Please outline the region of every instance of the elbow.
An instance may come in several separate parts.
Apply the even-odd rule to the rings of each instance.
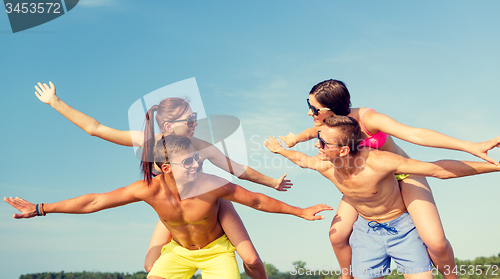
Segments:
[[[91,136],[97,137],[98,135],[98,131],[97,127],[92,127],[88,128],[85,128],[84,131]]]
[[[433,176],[435,177],[439,179],[440,179],[444,180],[452,178],[457,177],[457,176],[450,172],[444,170],[440,170]]]
[[[251,206],[251,207],[257,210],[263,211],[263,207],[261,202],[259,198],[256,198],[252,201]]]

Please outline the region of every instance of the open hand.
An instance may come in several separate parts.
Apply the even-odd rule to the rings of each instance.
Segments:
[[[303,209],[303,215],[299,217],[301,217],[307,220],[320,220],[324,219],[324,216],[323,215],[315,216],[320,212],[326,210],[333,210],[333,208],[332,207],[325,204],[320,204],[306,208]]]
[[[473,155],[474,155],[486,161],[499,166],[499,162],[489,157],[487,154],[488,151],[496,147],[500,147],[500,137],[498,137],[485,142],[475,143],[473,143],[472,148],[469,152]]]
[[[39,82],[37,86],[35,86],[36,91],[35,94],[39,100],[43,102],[44,103],[49,104],[52,99],[57,98],[55,85],[50,81],[48,86],[46,83],[43,84]]]
[[[275,138],[277,137],[272,137],[270,136],[268,140],[266,137],[264,144],[271,152],[275,153],[279,153],[280,150],[283,150],[282,143]]]
[[[288,179],[285,179],[287,175],[288,174],[284,174],[283,176],[276,180],[278,181],[276,186],[274,188],[279,191],[286,191],[291,188],[291,186],[294,184],[290,182],[292,181]]]
[[[290,148],[296,145],[297,142],[295,138],[296,135],[290,132],[289,131],[288,135],[284,136],[279,136],[280,139],[284,141],[288,148]]]
[[[17,219],[27,218],[31,218],[37,216],[36,209],[36,205],[18,197],[14,198],[11,197],[9,198],[4,197],[4,201],[6,202],[23,213],[24,214],[14,214],[13,217]]]

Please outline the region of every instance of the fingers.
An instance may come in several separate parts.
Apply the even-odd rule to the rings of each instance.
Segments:
[[[42,91],[41,86],[42,88],[41,83],[39,83],[39,86],[35,85],[35,88],[38,93],[41,94],[43,93],[43,89]]]
[[[499,165],[499,161],[498,163],[497,161],[493,159],[488,156],[483,156],[485,157],[480,157],[486,161],[495,165]]]
[[[37,83],[37,84],[41,91],[44,92],[42,91],[46,90],[45,85],[40,82]]]
[[[49,80],[50,89],[53,89],[54,88],[54,84],[50,81]]]

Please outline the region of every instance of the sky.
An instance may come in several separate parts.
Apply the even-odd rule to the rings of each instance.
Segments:
[[[295,167],[279,156],[271,153],[262,145],[265,137],[298,133],[314,124],[307,114],[306,98],[312,86],[323,80],[334,78],[345,82],[351,94],[353,107],[370,107],[407,125],[432,129],[460,139],[477,142],[500,136],[498,121],[500,70],[498,1],[261,1],[182,1],[82,0],[70,12],[48,23],[13,34],[6,13],[0,13],[0,72],[2,99],[0,103],[2,135],[1,142],[0,195],[21,197],[33,203],[49,203],[93,192],[106,192],[141,179],[133,148],[119,146],[88,135],[33,95],[36,82],[54,82],[59,97],[69,105],[95,118],[104,125],[123,130],[129,129],[128,109],[142,97],[168,85],[194,77],[206,115],[228,115],[238,118],[244,139],[228,152],[239,158],[246,151],[243,161],[260,172],[276,178],[286,173],[295,185],[286,193],[237,179],[233,181],[251,191],[261,192],[290,204],[303,207],[325,203],[337,208],[341,195],[332,183],[317,173]],[[143,262],[157,218],[156,212],[143,202],[87,215],[52,214],[27,220],[15,220],[11,216],[18,211],[5,203],[0,203],[0,270],[3,278],[18,278],[21,274],[66,271],[136,272],[143,270]],[[497,255],[500,247],[498,214],[499,174],[486,175],[448,180],[429,179],[447,237],[458,259]],[[308,268],[339,268],[327,234],[335,211],[324,213],[325,220],[310,222],[295,217],[258,212],[240,205],[235,205],[263,261],[273,264],[281,271],[291,270],[292,261],[305,261]],[[474,156],[461,152],[423,147],[396,140],[411,157],[425,161],[444,159],[477,160]],[[311,155],[317,154],[312,142],[299,144],[295,149]],[[489,155],[500,161],[500,150],[492,150]]]

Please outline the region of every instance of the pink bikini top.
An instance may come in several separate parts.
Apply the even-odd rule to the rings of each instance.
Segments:
[[[363,118],[366,112],[374,109],[368,109],[363,112],[363,113],[360,119],[360,122],[361,126],[365,132],[369,135],[369,137],[360,142],[359,147],[364,147],[377,148],[377,149],[381,147],[385,144],[387,138],[387,134],[380,131],[379,131],[375,134],[372,135],[365,127],[363,123]]]

